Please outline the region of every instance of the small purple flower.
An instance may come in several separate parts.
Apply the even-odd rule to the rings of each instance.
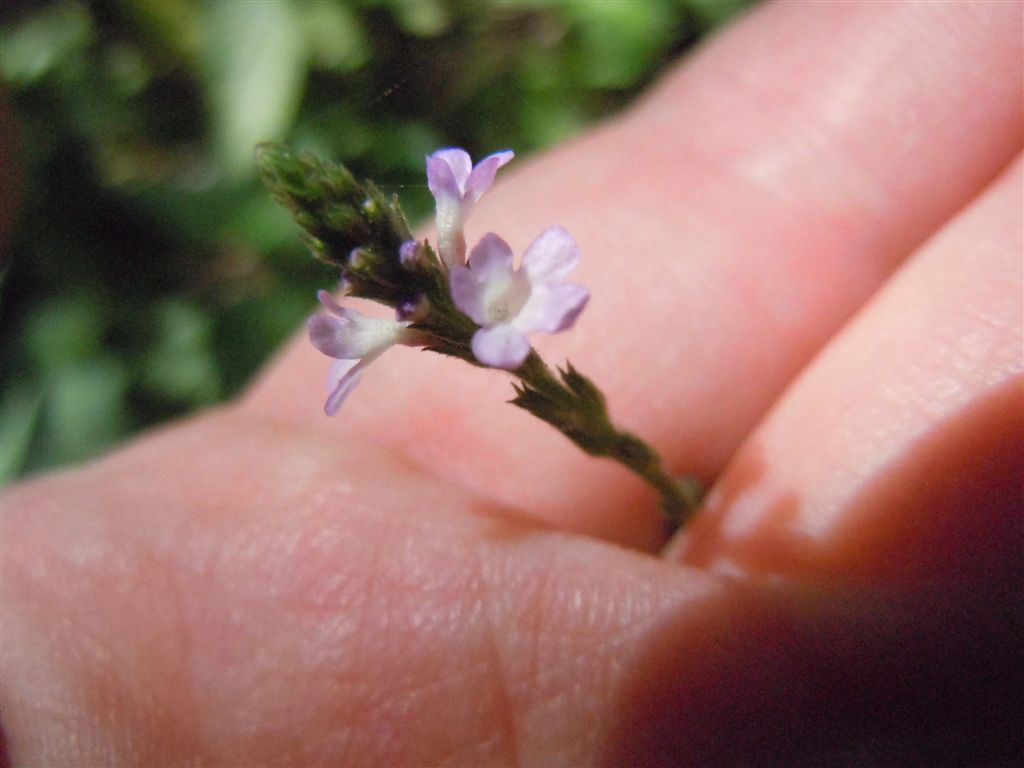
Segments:
[[[472,249],[467,266],[456,266],[451,269],[450,278],[452,297],[457,307],[482,327],[473,336],[471,345],[475,357],[485,365],[512,370],[523,364],[531,349],[527,334],[535,331],[558,332],[571,327],[589,299],[589,291],[583,286],[564,282],[565,278],[578,263],[580,256],[577,244],[565,229],[555,226],[543,231],[525,251],[520,270],[513,270],[513,254],[507,243],[493,233],[487,235]]]
[[[310,339],[313,345],[324,354],[339,359],[331,368],[328,379],[330,394],[325,405],[327,415],[334,415],[354,388],[361,377],[363,369],[390,347],[396,344],[415,345],[421,343],[421,334],[408,328],[411,323],[367,317],[356,311],[339,306],[327,291],[320,291],[317,296],[321,302],[332,314],[318,314],[310,317],[307,324]]]
[[[465,257],[465,242],[462,229],[472,207],[482,195],[493,183],[497,170],[513,158],[514,154],[511,150],[494,153],[484,158],[474,167],[468,153],[458,148],[445,148],[433,153],[426,158],[428,186],[435,198],[436,206],[436,223],[439,253],[445,264],[450,267],[463,264]]]

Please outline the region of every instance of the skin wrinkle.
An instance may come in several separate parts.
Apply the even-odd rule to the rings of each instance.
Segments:
[[[374,722],[390,723],[406,714],[400,709],[396,710],[396,703],[416,695],[424,695],[441,683],[436,680],[410,680],[401,662],[385,651],[395,642],[394,633],[401,628],[395,626],[395,617],[401,618],[401,608],[394,606],[394,598],[387,598],[384,584],[377,579],[370,579],[378,599],[367,603],[367,609],[363,614],[363,623],[353,637],[374,637],[379,639],[374,643],[358,642],[356,648],[352,648],[353,670],[352,679],[343,689],[347,695],[339,696],[337,717],[342,722],[351,722],[355,741],[355,754],[376,754],[382,759],[387,759],[401,726],[396,724],[385,729],[373,728]],[[376,688],[358,684],[361,675],[371,680],[390,668],[395,664],[388,686]],[[380,637],[388,638],[388,646],[382,646]],[[360,713],[353,723],[353,710]]]
[[[527,606],[539,599],[541,605],[534,610],[539,626],[536,656],[538,665],[533,677],[520,673],[518,677],[532,682],[533,691],[526,709],[533,712],[524,719],[524,732],[533,735],[534,749],[523,746],[524,764],[536,763],[530,756],[548,754],[555,744],[572,743],[569,733],[551,725],[560,722],[559,712],[567,709],[575,713],[566,725],[579,732],[588,734],[587,754],[599,754],[607,748],[601,736],[614,714],[607,710],[607,693],[614,690],[630,664],[629,653],[633,636],[654,623],[650,618],[670,607],[702,601],[715,586],[701,576],[686,590],[666,590],[657,602],[636,599],[635,592],[648,593],[649,583],[631,578],[630,569],[622,568],[622,582],[617,578],[597,589],[599,581],[585,562],[578,562],[573,548],[552,553],[534,552],[530,559],[542,564],[542,575],[535,576],[536,565],[527,571],[532,589],[526,594]],[[564,760],[562,764],[583,764],[582,751]],[[505,585],[495,585],[496,590],[524,594]],[[525,566],[513,563],[511,567],[522,574]],[[658,566],[651,568],[665,577]],[[616,658],[616,664],[607,663],[609,658]]]
[[[253,617],[260,614],[259,608],[275,598],[274,593],[260,598],[247,583],[248,589],[238,589],[234,583],[233,574],[237,569],[234,558],[245,567],[260,563],[261,559],[253,543],[230,547],[230,545],[213,554],[211,565],[193,577],[197,583],[208,585],[206,589],[194,590],[202,599],[192,598],[188,621],[202,633],[191,640],[190,675],[196,707],[193,728],[209,751],[209,759],[215,763],[223,760],[218,748],[228,729],[255,734],[266,727],[272,732],[274,727],[261,713],[260,702],[268,700],[258,670],[271,667],[272,647],[258,641],[267,634],[254,629]],[[260,650],[254,654],[238,653],[242,644],[254,641],[259,644]],[[225,706],[225,697],[244,688],[248,693],[238,696],[232,706]],[[215,601],[225,599],[231,610],[225,615]],[[254,542],[252,534],[246,531],[238,534]],[[254,581],[262,574],[254,573]]]
[[[588,686],[580,686],[580,680],[586,680],[595,685],[603,670],[581,648],[590,642],[596,629],[590,620],[591,599],[585,602],[573,600],[584,587],[572,585],[574,573],[550,567],[531,602],[536,602],[537,626],[533,677],[527,678],[530,690],[523,732],[533,734],[533,749],[526,763],[537,762],[539,755],[556,753],[560,744],[573,743],[566,736],[564,725],[558,727],[567,711],[575,712],[576,726],[586,733],[595,734],[600,733],[601,709],[588,700]],[[551,675],[550,670],[563,670],[559,675]],[[584,653],[584,664],[580,664],[580,653]],[[602,645],[607,648],[608,642],[606,638]]]
[[[374,615],[379,617],[369,624],[364,625],[363,630],[356,634],[365,635],[373,635],[380,634],[379,630],[372,628],[374,623],[384,622],[379,628],[386,633],[392,632],[411,619],[414,623],[420,620],[405,611],[400,604],[388,609],[382,615],[379,608],[382,604],[378,601]],[[394,562],[393,552],[383,571],[380,565],[357,566],[360,571],[379,574],[369,582],[379,594],[382,589],[384,594],[394,593],[390,578],[381,578],[380,574],[389,572],[394,568],[401,567]],[[379,703],[402,695],[400,691],[389,694],[383,694],[378,698]],[[419,624],[416,633],[432,632],[430,624]],[[308,557],[302,557],[302,567],[308,567]],[[416,554],[411,549],[408,555],[401,555],[400,560]],[[288,558],[298,557],[300,552],[306,554],[304,548]],[[421,691],[425,690],[421,684],[412,689]],[[314,572],[321,569],[314,561],[313,568]],[[280,580],[272,572],[269,576],[272,580]],[[403,576],[399,583],[409,580],[410,576]],[[301,595],[303,589],[299,588],[295,594]],[[331,563],[325,560],[324,565],[329,568]],[[390,615],[394,615],[394,620],[385,618]],[[301,577],[299,583],[305,582],[305,577]],[[384,707],[386,712],[386,704],[377,704]],[[371,712],[367,717],[373,717]],[[420,616],[425,616],[421,611]]]
[[[244,562],[255,562],[261,559],[260,558],[257,552],[246,545],[239,550],[238,551],[247,553],[242,559]],[[269,580],[276,582],[279,580],[274,569],[272,569],[267,573]],[[274,539],[270,539],[271,544]],[[250,557],[248,553],[252,553]],[[230,552],[228,557],[231,557]]]
[[[304,639],[298,656],[308,668],[325,670],[318,678],[321,688],[325,677],[330,680],[330,689],[358,691],[359,666],[351,660],[364,654],[361,626],[367,626],[368,607],[374,599],[374,580],[345,579],[340,583],[331,575],[332,563],[330,548],[339,546],[344,540],[337,537],[324,537],[314,524],[301,529],[295,545],[279,551],[272,536],[264,545],[274,558],[287,560],[263,570],[261,579],[246,590],[258,603],[260,594],[273,595],[277,604],[283,601],[287,607],[283,622],[298,622],[312,629],[302,632]],[[334,730],[331,741],[334,755],[352,753],[354,738],[352,728]],[[373,543],[364,537],[357,551],[371,563],[375,557]],[[270,723],[252,725],[253,730],[265,730]],[[254,553],[253,563],[264,560],[260,553]],[[283,590],[275,586],[281,582],[291,586]],[[315,505],[300,505],[301,509],[317,509]],[[325,574],[325,578],[317,578],[317,574]],[[372,565],[367,573],[374,573]],[[340,703],[345,699],[335,697]]]
[[[198,729],[193,724],[199,723],[198,716],[200,705],[194,686],[194,678],[190,673],[194,644],[190,635],[186,619],[188,600],[192,595],[182,587],[178,570],[168,567],[164,548],[155,548],[146,552],[147,562],[141,570],[146,573],[162,573],[164,577],[161,584],[160,594],[164,596],[166,615],[163,640],[167,643],[167,663],[181,671],[173,679],[184,682],[185,694],[179,696],[177,705],[171,709],[159,699],[154,685],[149,687],[146,706],[136,708],[140,711],[157,711],[162,721],[173,725],[164,729],[163,737],[166,741],[167,749],[174,743],[176,753],[184,754],[183,745],[192,746],[197,752],[206,752],[206,745],[195,735]]]
[[[531,713],[543,712],[549,698],[538,690],[541,680],[542,652],[547,643],[549,612],[543,609],[547,595],[551,592],[556,563],[546,562],[538,569],[534,559],[521,543],[505,539],[501,544],[489,543],[478,550],[478,568],[482,575],[478,599],[483,607],[486,619],[489,654],[500,691],[501,717],[508,746],[508,765],[527,765],[535,763],[538,753],[538,729],[530,727]],[[512,626],[513,632],[498,632],[496,628],[503,625]],[[505,594],[517,596],[514,602],[503,598]],[[510,680],[519,680],[518,684],[512,685]],[[495,600],[488,595],[502,596]],[[516,709],[524,714],[515,716]]]
[[[75,637],[74,656],[66,660],[72,680],[78,680],[79,695],[65,698],[68,709],[63,716],[76,724],[69,732],[92,734],[85,742],[94,754],[131,754],[133,748],[124,738],[134,730],[124,728],[120,713],[130,713],[129,722],[141,711],[159,709],[145,687],[135,690],[126,681],[138,679],[145,669],[145,654],[140,658],[132,655],[120,646],[105,641],[102,632],[111,628],[94,629],[86,617],[78,617],[78,595],[97,590],[128,600],[133,597],[134,574],[146,573],[148,580],[163,573],[159,559],[142,549],[130,567],[123,563],[112,573],[105,570],[111,563],[94,559],[84,570],[81,564],[52,551],[49,555],[74,572],[73,582],[51,581],[54,571],[49,568],[28,577],[34,604],[67,606],[60,614],[59,623],[37,634],[57,642],[62,638]],[[168,609],[165,605],[151,634],[168,659],[176,653],[176,644],[167,641],[166,629],[174,624],[168,617]],[[191,744],[183,730],[170,729],[176,718],[166,717],[166,743]],[[4,554],[5,570],[14,566],[18,552],[9,550]],[[67,714],[75,709],[92,714],[91,718],[74,717]],[[29,689],[35,694],[46,686],[35,683]],[[38,712],[40,706],[34,702],[26,705]],[[145,615],[153,613],[146,606],[141,609]],[[50,729],[40,735],[45,740]],[[69,480],[80,473],[71,472]]]
[[[28,687],[31,697],[13,696],[5,701],[6,706],[13,708],[19,705],[27,710],[32,718],[38,718],[47,724],[46,731],[29,734],[33,741],[47,754],[46,744],[50,742],[62,745],[77,740],[80,734],[89,733],[97,716],[85,706],[87,698],[84,694],[87,684],[80,684],[81,691],[76,691],[73,678],[61,681],[48,681]],[[68,618],[44,630],[37,631],[35,636],[37,645],[46,650],[52,643],[57,629],[73,623]],[[23,673],[32,681],[39,681],[39,666],[33,666],[35,659],[22,664]],[[83,664],[77,677],[81,679],[87,670]],[[82,651],[76,649],[75,658],[81,658]],[[83,639],[88,640],[88,636],[83,634]]]
[[[517,766],[523,764],[520,753],[522,726],[516,712],[520,704],[512,693],[511,677],[508,672],[509,665],[503,652],[503,644],[499,641],[501,620],[496,618],[490,607],[491,603],[486,587],[487,581],[485,575],[488,569],[487,557],[490,553],[486,549],[480,551],[476,566],[478,571],[482,576],[478,581],[477,602],[481,609],[485,652],[490,663],[493,695],[497,705],[497,729],[503,754],[508,765]],[[507,615],[500,618],[507,619]]]
[[[457,662],[457,670],[465,670],[467,664],[480,671],[474,672],[470,678],[485,680],[495,684],[490,690],[498,692],[498,698],[476,703],[488,712],[493,712],[495,703],[500,711],[502,705],[501,682],[494,676],[502,674],[500,670],[492,667],[492,646],[488,640],[488,620],[477,595],[479,590],[474,585],[480,580],[472,575],[474,568],[471,561],[465,561],[466,568],[456,568],[460,574],[458,583],[465,585],[455,589],[445,589],[446,594],[454,595],[456,608],[446,615],[437,614],[431,624],[417,624],[414,618],[414,636],[422,638],[435,636],[435,621],[441,621],[445,627],[460,627],[461,645],[464,650]],[[391,609],[395,618],[390,630],[391,635],[409,620],[408,614],[399,603]],[[433,685],[442,689],[451,687],[453,680],[452,675],[441,672]],[[428,690],[421,681],[414,684],[416,693],[422,694]],[[477,744],[489,742],[490,738],[473,736],[473,742]],[[427,600],[423,610],[433,614],[432,600]],[[393,691],[389,698],[397,700],[403,694]],[[420,756],[418,760],[436,760],[437,756],[432,757]],[[478,683],[469,683],[466,688],[479,689]],[[466,750],[465,745],[459,745],[459,750]]]

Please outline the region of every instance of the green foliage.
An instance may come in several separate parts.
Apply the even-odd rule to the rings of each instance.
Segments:
[[[232,395],[301,322],[318,287],[329,286],[338,273],[305,257],[295,224],[266,194],[255,173],[254,144],[271,139],[346,163],[359,178],[375,178],[385,198],[400,192],[405,210],[416,219],[430,212],[431,200],[423,180],[423,156],[441,145],[464,145],[474,156],[511,146],[522,156],[622,107],[684,48],[743,4],[743,0],[504,0],[465,2],[438,0],[111,0],[8,3],[0,13],[0,90],[17,130],[0,108],[0,158],[4,158],[0,235],[6,231],[2,213],[18,204],[16,228],[0,246],[5,273],[0,317],[0,482],[40,468],[87,458],[139,428]]]
[[[213,128],[215,148],[221,165],[232,176],[252,174],[255,169],[252,162],[252,148],[259,142],[284,138],[299,106],[306,72],[307,46],[300,20],[302,6],[290,3],[266,2],[249,3],[242,13],[234,2],[214,2],[203,5],[205,19],[201,65]]]

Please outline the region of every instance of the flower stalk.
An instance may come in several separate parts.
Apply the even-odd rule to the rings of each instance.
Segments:
[[[672,477],[657,451],[639,437],[612,424],[603,392],[570,364],[554,373],[529,344],[527,333],[564,331],[571,327],[589,299],[587,288],[564,281],[579,259],[579,250],[571,236],[559,226],[544,231],[525,252],[520,269],[514,269],[511,249],[497,236],[489,233],[470,252],[466,263],[462,225],[475,203],[490,186],[498,169],[513,158],[512,151],[495,153],[474,166],[462,149],[443,149],[427,157],[428,182],[437,202],[440,253],[427,242],[416,242],[396,197],[387,197],[371,182],[360,182],[344,166],[294,152],[279,144],[266,144],[256,150],[260,172],[273,197],[291,211],[313,256],[341,270],[342,295],[371,299],[395,310],[396,320],[370,318],[341,306],[325,291],[319,297],[329,312],[309,318],[310,340],[322,353],[337,359],[328,377],[329,394],[325,410],[333,416],[355,387],[367,366],[393,344],[405,344],[458,358],[476,366],[503,368],[516,378],[512,403],[550,424],[588,454],[616,460],[658,490],[668,526],[679,527],[698,507],[702,491],[696,479]]]
[[[682,524],[698,508],[702,493],[700,483],[693,477],[675,478],[667,472],[657,451],[639,437],[614,425],[609,416],[604,395],[592,381],[580,373],[570,364],[559,370],[557,378],[536,352],[532,351],[522,366],[512,372],[521,382],[513,385],[517,394],[510,402],[528,411],[557,429],[588,454],[615,460],[639,476],[659,492],[666,520],[674,527]]]

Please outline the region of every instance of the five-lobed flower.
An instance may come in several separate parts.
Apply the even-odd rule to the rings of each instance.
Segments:
[[[513,269],[513,252],[506,242],[493,233],[486,235],[471,251],[467,266],[454,266],[450,272],[451,295],[457,307],[482,327],[472,337],[471,345],[474,356],[485,365],[512,370],[523,364],[531,349],[527,334],[538,331],[552,333],[570,329],[589,299],[589,291],[583,286],[565,282],[565,278],[576,266],[580,257],[577,243],[563,227],[553,226],[541,233],[526,250],[519,270]]]

